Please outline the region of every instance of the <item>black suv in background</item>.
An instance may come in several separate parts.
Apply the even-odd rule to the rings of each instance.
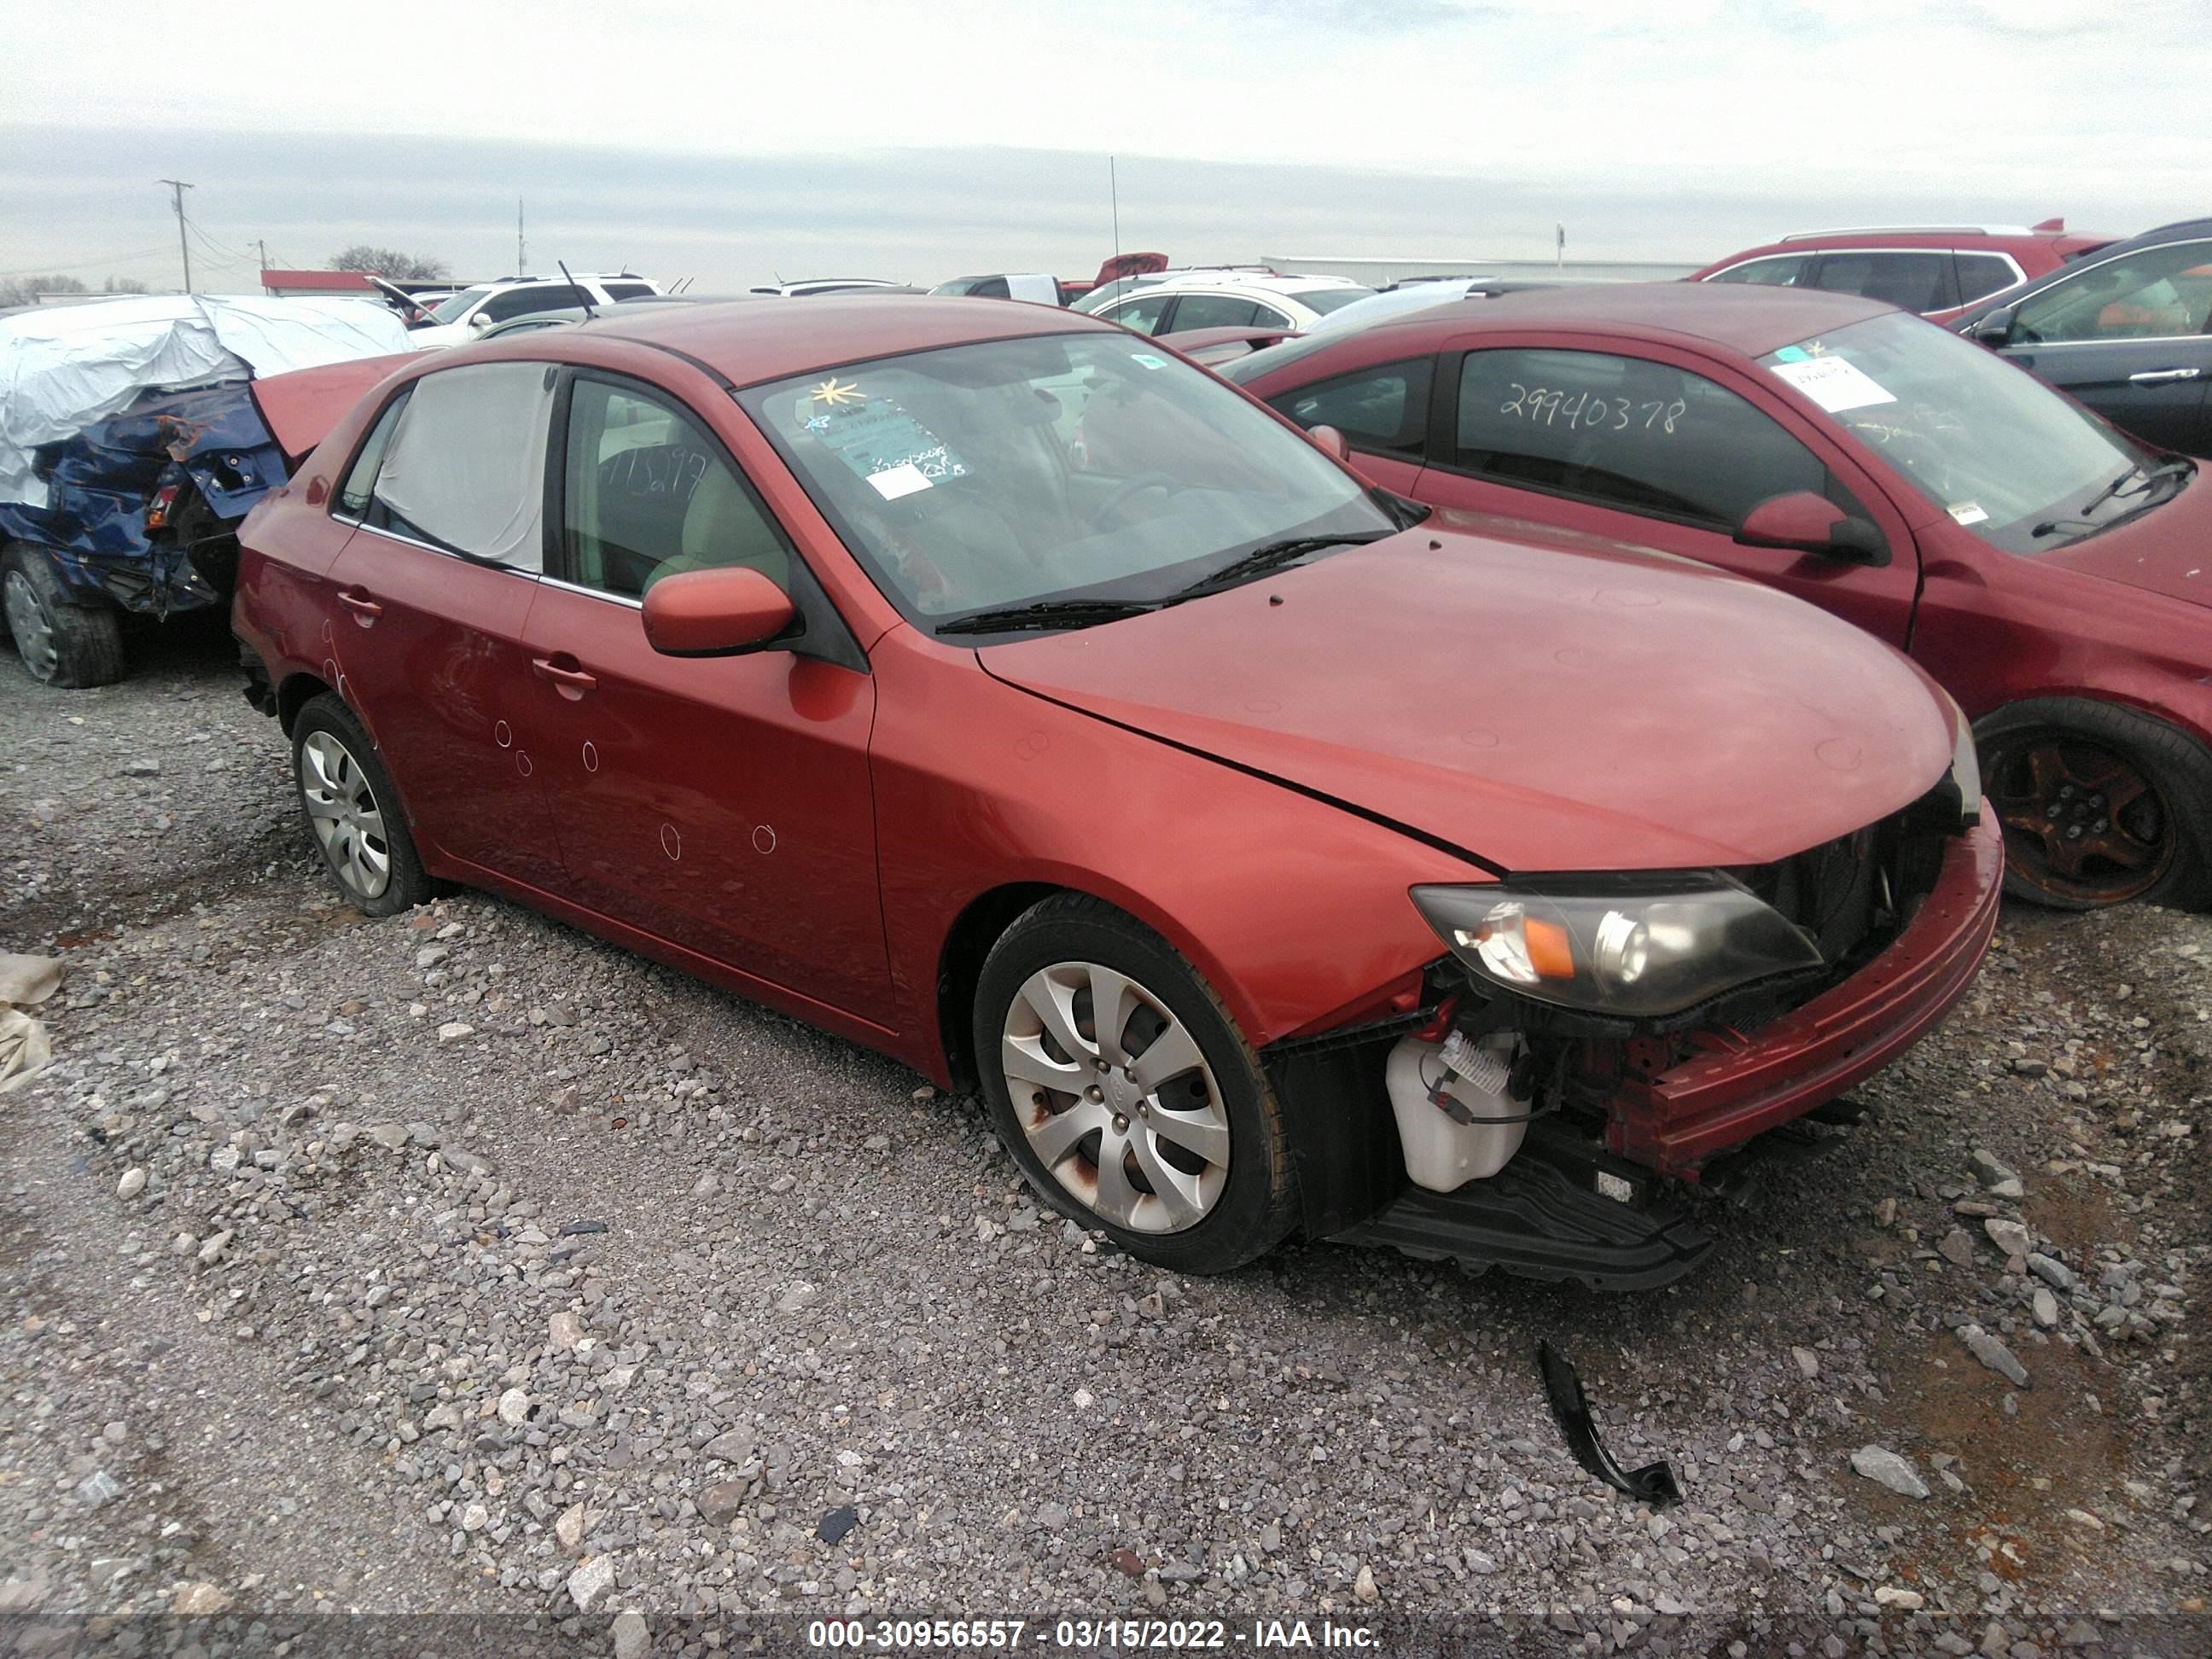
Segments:
[[[2212,217],[2176,222],[2109,246],[2039,278],[1992,296],[1965,312],[1951,326],[2048,381],[2147,443],[2202,457],[2212,455]]]

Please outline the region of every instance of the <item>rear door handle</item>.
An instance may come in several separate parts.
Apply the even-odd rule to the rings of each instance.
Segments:
[[[368,596],[366,590],[340,590],[337,595],[340,602],[356,613],[356,621],[363,628],[370,627],[382,613],[383,607]]]
[[[2129,378],[2131,384],[2146,386],[2183,381],[2197,379],[2201,372],[2197,368],[2191,367],[2142,372],[2131,374]]]
[[[563,666],[550,657],[532,658],[533,672],[539,678],[553,684],[564,697],[574,701],[596,688],[598,683],[594,676],[580,668]]]

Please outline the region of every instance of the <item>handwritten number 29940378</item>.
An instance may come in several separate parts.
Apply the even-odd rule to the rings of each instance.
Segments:
[[[1569,428],[1607,427],[1613,431],[1626,430],[1640,414],[1642,429],[1673,434],[1688,406],[1683,398],[1639,402],[1580,392],[1570,395],[1565,389],[1532,388],[1511,382],[1512,398],[1500,405],[1500,412],[1553,427],[1564,418]]]

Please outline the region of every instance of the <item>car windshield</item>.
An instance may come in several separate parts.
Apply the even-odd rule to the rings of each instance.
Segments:
[[[434,322],[440,324],[457,323],[479,301],[492,291],[487,287],[474,287],[456,293],[439,304],[431,313]]]
[[[1133,605],[1167,599],[1257,548],[1289,538],[1368,538],[1399,526],[1355,479],[1261,409],[1206,374],[1116,329],[984,342],[863,362],[748,389],[738,394],[878,584],[909,619],[930,628],[980,611],[1067,599]]]
[[[1360,300],[1372,297],[1375,291],[1358,285],[1293,292],[1289,297],[1319,314],[1324,315]]]
[[[1786,346],[1758,360],[1769,372],[1796,387],[1960,524],[2002,550],[2023,553],[2046,550],[2093,532],[2146,505],[2148,484],[2107,494],[2107,485],[2153,460],[2148,452],[2021,370],[1977,345],[1910,315],[1891,313]]]

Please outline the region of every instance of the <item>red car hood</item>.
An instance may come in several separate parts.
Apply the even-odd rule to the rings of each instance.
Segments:
[[[1510,872],[1672,868],[1768,863],[1854,830],[1908,805],[1942,778],[1954,756],[1950,720],[1931,684],[1900,654],[1795,598],[1700,565],[1628,550],[1582,551],[1422,527],[1213,596],[1115,623],[981,649],[985,669],[1008,684],[1380,817]],[[1174,815],[1201,807],[1161,800],[1162,856],[1172,856]]]
[[[2128,522],[2041,556],[2052,564],[2200,605],[2212,605],[2212,479],[2200,471],[2177,496]]]

